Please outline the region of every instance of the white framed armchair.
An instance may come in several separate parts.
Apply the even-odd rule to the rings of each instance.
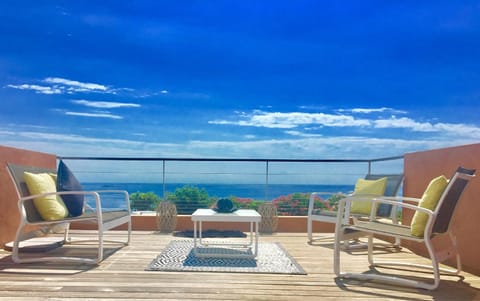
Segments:
[[[337,216],[334,250],[334,272],[340,278],[351,278],[361,280],[372,280],[397,285],[414,287],[431,290],[436,289],[440,283],[440,277],[441,273],[457,275],[461,272],[461,260],[458,250],[456,237],[451,226],[455,210],[468,183],[474,176],[475,170],[459,167],[451,179],[446,179],[443,175],[432,179],[421,198],[403,197],[380,197],[363,201],[372,203],[397,205],[406,210],[412,210],[414,213],[412,221],[409,225],[385,223],[377,219],[373,210],[368,220],[364,220],[353,223],[344,223],[341,215]],[[399,238],[424,244],[427,250],[432,265],[417,264],[399,260],[395,261],[386,260],[382,261],[374,260],[373,237],[378,234],[384,237]],[[392,268],[393,273],[375,272],[370,270],[363,272],[348,272],[342,269],[340,262],[341,253],[340,249],[342,233],[347,229],[362,232],[368,234],[368,250],[367,254],[370,267]],[[424,277],[408,277],[396,274],[398,267],[410,268],[416,272],[429,269],[433,275],[433,280],[423,280]],[[432,240],[436,235],[445,234],[450,239],[449,244],[435,247]],[[456,269],[442,268],[438,264],[450,258],[456,258]],[[343,198],[339,205],[339,212],[343,211],[348,200]]]
[[[315,192],[310,195],[307,220],[307,230],[308,242],[311,243],[316,240],[313,233],[313,222],[320,222],[336,224],[338,211],[329,204],[328,202],[334,198],[334,202],[338,204],[339,200],[352,195],[353,194],[337,193],[333,193]],[[387,196],[397,196],[404,178],[404,174],[367,174],[364,179],[368,181],[373,181],[386,178],[386,182],[383,194],[377,195],[379,194],[358,194],[354,196],[357,198],[364,198],[371,199],[380,195]],[[397,207],[391,204],[382,204],[377,207],[376,212],[377,216],[391,219],[395,224],[397,221]],[[352,217],[361,217],[363,214],[350,214],[350,206],[346,206],[342,221],[347,224]],[[362,236],[359,231],[352,231],[348,234],[344,234],[345,245],[348,246],[348,241]],[[318,208],[316,205],[321,199],[323,203],[322,208]],[[330,196],[326,200],[322,200],[322,196]],[[364,214],[363,217],[368,217],[368,214]],[[398,240],[395,244],[399,244]]]
[[[123,190],[116,190],[86,191],[74,189],[68,190],[78,182],[68,168],[60,160],[59,169],[53,169],[25,166],[8,163],[7,169],[17,193],[17,201],[20,217],[15,239],[12,243],[12,260],[17,263],[42,262],[74,262],[90,264],[99,264],[104,258],[105,242],[113,242],[125,246],[129,244],[132,230],[131,215],[128,192]],[[65,256],[51,254],[47,251],[40,251],[35,254],[27,254],[29,247],[23,247],[28,240],[41,236],[47,236],[56,229],[63,231],[63,240],[56,244],[59,248],[65,244],[76,244],[85,243],[96,247],[97,251],[95,257],[88,254],[70,255],[67,251]],[[69,229],[71,223],[81,223],[95,226],[96,232],[96,239],[78,239],[72,240]],[[125,239],[106,240],[104,236],[106,232],[126,223]],[[102,196],[117,199],[121,207],[110,210],[102,207]],[[81,197],[81,201],[76,204],[77,200],[67,199],[68,196]],[[88,206],[87,199],[93,200],[94,208]],[[75,214],[73,208],[80,206]],[[33,185],[36,191],[30,191]],[[65,184],[62,188],[59,183]],[[28,182],[30,178],[30,187]]]

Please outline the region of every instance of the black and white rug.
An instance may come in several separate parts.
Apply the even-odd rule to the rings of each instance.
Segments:
[[[182,240],[180,241],[173,241],[168,244],[158,257],[151,262],[145,270],[148,271],[174,271],[183,272],[187,271],[208,272],[256,273],[287,274],[294,274],[305,275],[306,273],[303,269],[287,252],[279,243],[259,242],[258,249],[258,256],[252,259],[248,258],[222,258],[220,254],[219,257],[210,258],[196,257],[193,251],[193,240]],[[229,252],[229,249],[219,248],[221,252]]]

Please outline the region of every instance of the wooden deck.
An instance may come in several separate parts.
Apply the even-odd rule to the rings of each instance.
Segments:
[[[307,244],[305,234],[283,233],[260,236],[261,241],[280,242],[283,246],[302,266],[309,275],[247,274],[241,273],[159,272],[143,271],[149,262],[159,254],[169,241],[180,238],[169,235],[150,232],[134,232],[131,245],[120,249],[109,256],[98,266],[90,266],[75,264],[14,264],[11,260],[9,252],[0,251],[0,300],[77,300],[81,299],[100,300],[290,300],[480,300],[480,277],[465,273],[461,273],[464,278],[448,276],[444,277],[439,288],[434,292],[422,290],[390,286],[371,282],[365,283],[335,279],[332,269],[332,245],[331,234],[325,234],[326,240],[312,245]],[[352,270],[363,271],[368,269],[364,251],[357,251],[350,254],[343,253],[342,260]],[[388,256],[417,261],[422,260],[404,249],[400,252],[387,254]],[[67,246],[53,252],[78,252],[78,247],[74,251]],[[92,252],[92,248],[84,248],[82,252]]]

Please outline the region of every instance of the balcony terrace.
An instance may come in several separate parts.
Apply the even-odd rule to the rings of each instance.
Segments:
[[[137,214],[133,216],[133,233],[131,245],[114,251],[98,266],[71,264],[13,264],[8,251],[0,251],[0,300],[90,299],[97,300],[113,299],[124,300],[145,299],[168,300],[278,300],[310,299],[315,300],[375,300],[480,300],[480,269],[478,263],[480,248],[475,227],[480,213],[478,190],[480,183],[477,176],[464,194],[464,202],[456,213],[455,226],[465,271],[458,277],[443,277],[439,288],[433,292],[368,282],[344,281],[336,278],[333,272],[332,225],[320,224],[313,230],[325,236],[326,240],[309,246],[306,236],[306,218],[302,216],[280,217],[277,233],[271,234],[261,234],[260,241],[280,242],[306,271],[308,275],[274,275],[270,274],[153,272],[144,270],[150,261],[157,256],[168,243],[178,237],[156,232],[155,214]],[[402,155],[400,170],[397,163],[393,168],[386,160],[357,160],[362,167],[348,175],[353,179],[371,171],[375,173],[402,172],[406,175],[402,194],[412,196],[420,196],[429,180],[439,174],[448,174],[459,165],[480,169],[479,144]],[[0,174],[0,180],[5,193],[0,196],[2,228],[0,234],[2,244],[12,240],[18,221],[16,201],[9,186],[7,176],[4,169]],[[4,147],[0,147],[1,166],[8,162],[46,167],[54,167],[58,156]],[[268,186],[282,177],[297,176],[275,171],[276,165],[290,162],[260,161],[262,171],[246,175],[258,177],[265,188],[265,199],[270,200]],[[379,254],[379,256],[394,256],[417,262],[427,260],[419,255],[425,254],[423,249],[413,244],[405,244],[401,252],[392,254]],[[365,270],[368,266],[364,251],[343,254],[343,259],[352,269]],[[193,228],[189,215],[178,216],[177,231]],[[343,162],[300,162],[306,166],[307,174],[314,174],[312,164],[335,164]],[[72,250],[67,246],[51,252],[91,252],[95,249]],[[77,235],[90,234],[88,229],[73,227]],[[166,183],[165,178],[170,172],[160,169],[160,182]],[[339,172],[331,168],[325,168],[323,172]],[[404,221],[408,222],[412,217],[404,214]],[[134,172],[143,173],[145,165]],[[74,158],[63,158],[71,162],[75,162]],[[161,166],[165,167],[165,161],[161,159]],[[177,170],[171,174],[180,174]],[[76,158],[81,160],[93,158]],[[108,235],[116,235],[115,231]]]

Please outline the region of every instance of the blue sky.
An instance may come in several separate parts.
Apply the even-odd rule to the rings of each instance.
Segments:
[[[206,157],[312,159],[337,158],[350,159],[395,156],[408,152],[480,142],[480,3],[475,1],[181,1],[3,1],[0,5],[0,87],[0,142],[4,145],[53,153],[63,156]]]

